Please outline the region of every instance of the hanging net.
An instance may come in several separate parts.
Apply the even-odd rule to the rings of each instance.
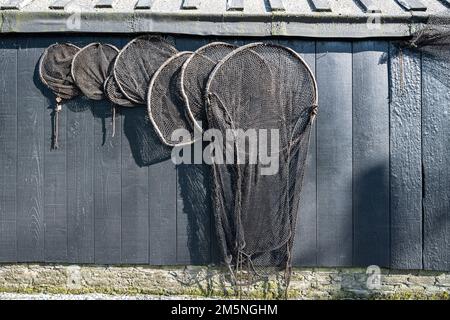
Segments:
[[[179,146],[194,143],[193,129],[192,125],[187,116],[186,111],[186,107],[181,95],[180,74],[183,63],[192,55],[192,52],[181,52],[167,60],[155,73],[150,83],[148,93],[148,111],[149,117],[158,135],[163,143],[169,146]],[[177,129],[185,129],[185,132],[189,134],[187,140],[182,137],[175,138],[171,136]]]
[[[113,73],[118,86],[126,98],[135,103],[140,104],[146,104],[148,85],[154,73],[168,58],[177,53],[177,51],[169,42],[158,36],[145,35],[137,38],[128,43],[120,52],[117,57],[114,66]]]
[[[72,77],[78,87],[87,98],[94,100],[101,100],[105,98],[103,91],[105,82],[119,51],[116,47],[108,44],[92,43],[83,48],[74,56],[71,69]]]
[[[73,57],[81,50],[77,46],[65,43],[67,44],[56,44],[52,45],[46,49],[41,57],[39,64],[39,74],[41,81],[56,95],[56,102],[53,114],[53,119],[52,124],[53,128],[52,139],[52,149],[58,149],[58,141],[59,113],[61,110],[61,104],[63,99],[71,99],[81,94],[78,88],[75,84],[71,74],[71,66]]]
[[[218,62],[237,47],[233,45],[221,42],[213,42],[198,49],[187,59],[182,68],[181,75],[181,86],[182,96],[190,119],[197,128],[201,131],[202,124],[207,127],[206,110],[205,112],[204,99],[205,87],[210,74]]]
[[[291,255],[302,183],[311,128],[317,109],[317,89],[315,79],[305,62],[292,50],[278,45],[258,43],[245,46],[235,50],[217,64],[211,74],[206,87],[208,127],[219,129],[224,138],[232,129],[234,141],[227,139],[220,156],[233,161],[218,165],[216,152],[213,165],[213,201],[219,244],[224,260],[233,272],[238,283],[265,278],[273,272],[284,270],[288,281],[290,273]],[[271,154],[278,163],[270,169],[262,159],[263,154]],[[244,274],[249,278],[243,279]]]
[[[106,80],[104,84],[104,93],[107,98],[113,103],[119,106],[126,107],[133,107],[137,106],[137,105],[133,103],[124,96],[117,84],[114,77],[111,74]]]

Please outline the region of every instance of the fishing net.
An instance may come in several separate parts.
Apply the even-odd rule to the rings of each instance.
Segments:
[[[137,106],[137,105],[133,103],[124,96],[117,84],[114,77],[111,74],[107,79],[104,84],[104,93],[107,98],[113,103],[120,106],[125,107],[133,107]]]
[[[105,98],[104,93],[104,84],[110,72],[119,50],[115,47],[108,44],[92,43],[81,49],[73,58],[71,73],[75,83],[86,97],[93,100],[101,100]]]
[[[192,54],[192,52],[180,52],[167,60],[154,74],[149,86],[148,95],[148,111],[149,117],[158,135],[163,143],[169,146],[180,146],[193,143],[194,139],[193,133],[194,129],[185,112],[186,108],[181,92],[180,77],[181,69],[183,64]],[[176,129],[185,129],[190,136],[187,140],[183,140],[183,137],[171,137]]]
[[[215,42],[206,45],[198,49],[187,59],[182,68],[181,75],[181,90],[182,94],[189,118],[200,131],[203,123],[206,127],[206,121],[207,121],[204,103],[204,92],[207,81],[211,72],[219,61],[232,51],[236,49],[237,47],[233,45],[221,42]]]
[[[398,49],[396,53],[403,62],[403,50],[406,49],[422,53],[423,57],[426,59],[433,59],[439,66],[439,71],[432,76],[448,88],[450,88],[450,83],[449,79],[450,75],[450,9],[449,9],[434,16],[429,17],[426,23],[418,28],[409,39],[400,41],[395,43]],[[403,82],[403,63],[400,64],[402,74],[399,80]]]
[[[137,38],[128,43],[120,52],[117,57],[114,66],[113,73],[118,86],[126,98],[135,103],[140,104],[146,104],[148,85],[154,73],[168,58],[177,53],[177,51],[169,42],[158,36],[145,35]]]
[[[41,57],[39,64],[39,74],[41,81],[56,95],[56,102],[53,114],[53,118],[52,149],[58,149],[58,141],[59,113],[61,110],[61,106],[62,100],[72,99],[80,94],[78,87],[76,86],[72,77],[71,70],[72,59],[80,50],[77,46],[66,43],[64,44],[56,44],[52,45],[46,49]]]
[[[302,183],[311,128],[317,109],[317,89],[315,79],[305,62],[292,49],[272,44],[255,43],[235,50],[217,64],[211,74],[206,87],[208,127],[219,129],[224,138],[228,135],[223,149],[213,155],[213,201],[219,244],[224,260],[234,275],[237,284],[265,278],[283,269],[287,285],[289,278],[293,243]],[[271,169],[263,159],[263,155],[273,155],[274,164]],[[218,154],[226,160],[220,164]]]

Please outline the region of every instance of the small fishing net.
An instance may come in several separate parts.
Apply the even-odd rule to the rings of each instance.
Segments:
[[[205,127],[207,122],[204,100],[205,88],[210,74],[218,62],[231,52],[237,48],[236,46],[221,42],[215,42],[206,45],[198,49],[187,59],[182,68],[181,75],[181,86],[182,96],[187,109],[188,115],[195,126],[201,131],[202,123]]]
[[[232,133],[234,140],[227,139],[220,156],[233,161],[220,164],[216,152],[213,164],[213,202],[220,249],[225,261],[235,276],[236,284],[267,278],[271,274],[284,269],[286,285],[289,279],[293,243],[302,183],[311,128],[317,109],[317,86],[313,75],[303,60],[291,49],[277,45],[258,43],[236,49],[221,61],[212,72],[206,87],[207,99],[207,115],[209,127],[219,129],[224,137]],[[264,155],[272,155],[274,163],[271,169],[263,159]]]
[[[56,44],[52,45],[46,49],[41,57],[39,64],[39,74],[41,81],[56,95],[56,102],[53,114],[53,120],[52,149],[58,149],[58,141],[59,113],[61,110],[61,106],[62,100],[72,99],[80,94],[79,88],[75,85],[71,72],[71,66],[73,58],[80,50],[77,46],[67,43],[65,44]]]
[[[73,79],[78,87],[87,98],[94,100],[101,100],[105,98],[103,90],[104,90],[104,84],[112,68],[115,59],[119,51],[116,47],[108,44],[92,43],[83,48],[74,56],[71,70]]]
[[[192,54],[192,52],[181,52],[170,58],[156,71],[150,83],[148,93],[148,111],[149,117],[158,135],[163,143],[169,146],[179,146],[194,143],[194,138],[193,134],[194,129],[186,114],[186,107],[181,93],[180,76],[182,65]],[[190,137],[187,141],[182,139],[184,137],[178,137],[178,140],[171,136],[178,129],[186,129],[185,133],[189,133]]]
[[[115,61],[113,72],[115,79],[120,89],[126,98],[135,103],[140,104],[146,104],[148,85],[155,71],[170,57],[178,52],[169,42],[158,36],[145,35],[137,38],[128,43],[120,52]]]
[[[76,84],[87,98],[94,100],[101,100],[105,98],[104,91],[104,84],[113,67],[113,63],[117,56],[119,51],[116,47],[109,44],[93,43],[81,49],[74,57],[72,63],[72,76]],[[113,104],[112,107],[112,135],[114,138],[115,132],[115,126],[116,110]]]
[[[137,106],[137,105],[133,103],[124,96],[117,84],[114,77],[111,74],[107,79],[104,84],[104,93],[107,98],[113,103],[120,106],[125,107],[133,107]]]

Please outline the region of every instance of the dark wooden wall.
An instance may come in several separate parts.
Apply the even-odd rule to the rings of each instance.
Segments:
[[[109,103],[77,99],[66,103],[60,119],[60,150],[50,151],[52,96],[40,83],[37,73],[38,60],[45,47],[55,42],[69,41],[81,46],[95,40],[122,46],[128,39],[121,37],[38,36],[18,36],[0,37],[0,262],[57,262],[111,264],[207,264],[217,260],[214,225],[209,201],[208,170],[203,166],[176,166],[169,161],[160,161],[169,151],[160,147],[145,117],[146,109],[124,110],[118,118],[116,137],[111,137],[111,116]],[[449,78],[434,60],[406,51],[399,57],[393,45],[383,41],[333,42],[335,41],[278,40],[301,53],[316,74],[320,92],[320,111],[314,129],[295,245],[295,264],[301,266],[366,266],[372,264],[398,269],[419,269],[450,270],[450,94],[440,80]],[[192,50],[214,39],[180,37],[173,39],[179,50]],[[250,40],[224,39],[240,44]]]

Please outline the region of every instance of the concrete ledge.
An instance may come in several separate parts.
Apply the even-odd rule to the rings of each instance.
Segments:
[[[125,266],[55,265],[15,264],[13,265],[0,265],[0,292],[32,293],[75,294],[91,293],[104,294],[171,296],[178,296],[232,298],[236,297],[235,287],[230,282],[229,274],[221,268],[189,266],[183,267]],[[349,268],[342,269],[330,268],[297,269],[293,271],[289,294],[290,299],[329,299],[352,298],[387,299],[450,299],[450,273],[419,271],[403,271],[381,270],[380,281],[372,290],[367,285],[369,279],[365,269]],[[266,299],[284,298],[284,290],[275,278],[243,288],[243,296],[247,298]]]

